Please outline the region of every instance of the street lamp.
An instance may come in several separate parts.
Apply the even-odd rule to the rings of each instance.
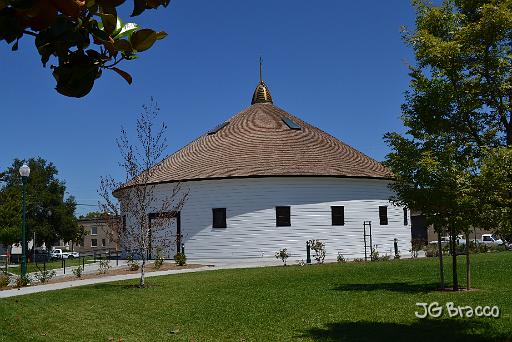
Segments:
[[[26,274],[26,251],[27,247],[26,240],[26,189],[27,179],[30,174],[30,167],[25,163],[20,167],[19,172],[22,178],[23,188],[22,196],[23,206],[22,232],[22,251],[21,270],[21,274],[23,278]]]

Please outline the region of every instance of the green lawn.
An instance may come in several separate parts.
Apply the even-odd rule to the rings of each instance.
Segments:
[[[474,286],[479,290],[467,293],[442,293],[435,290],[437,283],[437,259],[405,260],[370,263],[357,263],[278,267],[200,272],[148,279],[149,288],[141,289],[129,287],[137,281],[104,284],[30,295],[0,300],[0,340],[7,341],[119,341],[200,341],[285,341],[294,339],[320,341],[420,341],[512,341],[512,251],[494,254],[478,255],[473,258]],[[449,319],[446,314],[440,319],[419,320],[415,316],[416,302],[452,302],[458,305],[499,305],[502,314],[500,318]]]
[[[33,262],[29,262],[27,265],[27,272],[30,273],[34,272],[38,272],[43,269],[43,263],[38,261],[37,265]],[[66,274],[67,272],[67,268],[75,266],[82,265],[82,258],[76,258],[72,259],[65,259],[66,265]],[[55,261],[50,261],[46,263],[46,269],[49,270],[54,269],[58,269],[62,268],[62,260],[53,260]],[[8,272],[19,274],[21,273],[21,264],[16,267],[8,267]],[[93,259],[86,256],[85,264],[92,263]],[[5,265],[2,265],[0,269],[5,270]]]

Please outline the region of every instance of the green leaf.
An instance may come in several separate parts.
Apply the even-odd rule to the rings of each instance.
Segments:
[[[112,67],[112,70],[119,74],[122,77],[127,81],[127,83],[131,85],[132,83],[132,79],[131,75],[124,71],[115,67]]]
[[[134,17],[139,15],[144,12],[144,11],[146,8],[146,0],[134,0],[134,7],[131,17]]]
[[[167,32],[161,31],[157,33],[156,34],[156,39],[159,40],[163,39],[169,34],[165,33]]]
[[[131,43],[127,40],[119,39],[120,40],[115,40],[114,44],[114,48],[119,51],[128,52],[134,51],[133,50]]]
[[[130,37],[134,31],[138,30],[140,27],[138,24],[134,23],[126,23],[121,29],[114,37],[115,38],[119,38],[127,36]]]
[[[140,52],[149,49],[154,44],[157,39],[157,35],[156,32],[150,29],[142,29],[137,31],[130,37],[130,41],[134,49],[135,50]]]
[[[102,19],[103,28],[106,33],[110,35],[113,33],[116,28],[117,22],[117,17],[111,14],[100,14],[100,15]]]

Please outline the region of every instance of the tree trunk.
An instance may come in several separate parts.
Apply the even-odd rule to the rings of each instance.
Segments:
[[[458,283],[457,264],[456,240],[456,237],[454,229],[450,229],[450,240],[452,259],[452,263],[453,287],[453,291],[458,291],[459,289]]]
[[[141,271],[140,282],[139,287],[142,288],[145,286],[145,272],[146,258],[146,254],[145,256],[146,251],[144,250],[142,254],[142,260]]]
[[[444,290],[445,288],[444,277],[444,270],[443,255],[441,239],[441,231],[438,231],[438,254],[440,265],[440,286],[441,290]]]
[[[470,261],[470,257],[469,238],[470,238],[469,231],[467,231],[466,234],[466,278],[467,282],[466,286],[466,290],[469,291],[471,286],[471,276]]]

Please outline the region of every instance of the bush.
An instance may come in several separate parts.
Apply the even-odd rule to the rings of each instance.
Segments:
[[[156,257],[154,263],[154,269],[160,269],[164,262],[163,251],[161,247],[158,247],[156,251]]]
[[[109,260],[105,259],[100,259],[99,262],[98,274],[105,274],[109,271],[111,267],[109,263]]]
[[[130,271],[138,271],[140,267],[139,263],[135,261],[134,262],[133,256],[129,255],[127,259],[127,263]]]
[[[23,276],[21,275],[17,277],[16,276],[15,286],[19,288],[22,287],[29,286],[31,282],[31,280],[28,275]]]
[[[375,245],[371,252],[370,259],[372,261],[379,261],[379,252],[376,246]]]
[[[363,258],[355,258],[354,257],[353,262],[365,262],[365,259]]]
[[[286,265],[286,261],[289,256],[289,255],[286,248],[285,248],[275,253],[276,260],[277,259],[281,259],[283,262],[285,267]]]
[[[426,257],[438,257],[439,253],[438,252],[438,248],[437,244],[428,244],[425,248],[425,253]]]
[[[180,266],[184,266],[186,263],[187,258],[185,254],[180,252],[178,252],[174,257],[174,259],[177,265]]]
[[[344,256],[339,251],[337,257],[337,262],[340,263],[346,263],[346,260]]]
[[[314,257],[316,261],[320,264],[324,262],[325,257],[326,253],[325,244],[319,240],[310,240],[309,243],[310,247],[315,253]]]
[[[9,286],[10,280],[10,279],[8,275],[4,273],[0,273],[0,288]]]
[[[52,279],[54,276],[55,278],[56,272],[53,270],[47,270],[45,271],[41,271],[34,274],[35,278],[41,283],[45,283]]]
[[[81,278],[83,273],[83,270],[81,266],[78,266],[78,268],[72,270],[73,274],[78,278]]]

